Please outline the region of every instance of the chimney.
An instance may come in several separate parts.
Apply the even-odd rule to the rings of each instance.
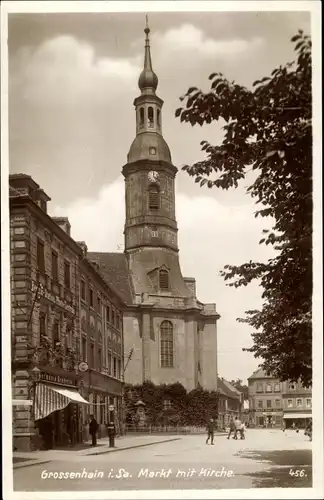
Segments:
[[[52,217],[52,219],[64,232],[70,236],[71,236],[70,231],[71,233],[71,226],[67,217]]]

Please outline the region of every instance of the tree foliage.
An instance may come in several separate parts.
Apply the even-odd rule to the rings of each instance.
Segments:
[[[291,40],[295,44],[296,60],[273,70],[271,75],[254,82],[252,90],[227,80],[221,73],[210,74],[211,88],[206,94],[192,86],[181,99],[184,105],[175,112],[182,122],[201,125],[220,120],[225,120],[223,143],[215,146],[206,141],[200,143],[207,158],[190,166],[186,165],[182,168],[202,186],[226,189],[237,187],[251,168],[258,176],[246,190],[260,207],[254,217],[271,217],[274,221],[272,230],[264,230],[260,244],[272,245],[276,252],[274,257],[265,262],[248,262],[239,266],[227,265],[221,273],[229,286],[246,286],[254,280],[260,280],[263,290],[263,304],[261,310],[246,311],[246,317],[237,321],[245,322],[253,328],[253,347],[245,349],[261,360],[260,366],[268,373],[283,380],[290,379],[295,381],[299,379],[307,386],[312,380],[312,159],[312,140],[311,39],[300,30]]]
[[[235,379],[237,380],[232,380],[231,379],[230,384],[238,390],[243,393],[244,397],[244,400],[248,400],[248,386],[243,384],[243,381],[240,379]]]
[[[208,391],[201,388],[194,389],[188,393],[181,383],[155,385],[148,380],[141,385],[134,386],[130,385],[125,386],[124,395],[127,416],[126,417],[127,421],[132,421],[135,413],[136,402],[141,399],[145,404],[145,412],[150,424],[155,425],[178,425],[205,426],[210,418],[217,419],[219,395],[217,391]],[[171,407],[165,409],[163,404],[165,400],[171,401]]]

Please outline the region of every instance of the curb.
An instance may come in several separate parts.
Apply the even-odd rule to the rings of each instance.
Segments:
[[[100,455],[115,452],[138,448],[143,447],[149,446],[157,444],[180,440],[179,439],[181,438],[172,438],[174,439],[170,439],[153,442],[130,446],[126,446],[122,448],[114,448],[99,452],[86,454],[81,456],[88,457],[86,456]]]
[[[30,460],[30,462],[25,462],[13,464],[13,469],[15,469],[37,465],[45,464],[50,462],[53,460]]]

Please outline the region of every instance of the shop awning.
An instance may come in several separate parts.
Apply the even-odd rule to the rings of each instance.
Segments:
[[[287,413],[283,415],[284,420],[285,419],[302,419],[311,418],[312,416],[312,414],[310,412],[309,414],[305,413]]]
[[[76,389],[68,388],[57,386],[49,386],[50,388],[63,396],[68,398],[73,401],[85,404],[89,404],[89,402],[84,399],[79,393]]]
[[[78,392],[76,389],[68,388],[40,383],[36,387],[35,393],[34,412],[35,420],[41,419],[56,411],[64,408],[72,401],[89,404]]]

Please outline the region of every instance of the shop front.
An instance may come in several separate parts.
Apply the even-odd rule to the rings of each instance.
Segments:
[[[282,413],[278,411],[279,412],[264,412],[256,413],[255,418],[255,423],[257,427],[270,428],[280,428],[282,425]]]
[[[283,415],[286,429],[292,428],[305,429],[312,417],[312,416],[311,412],[307,413],[307,412],[303,413],[295,412],[288,412]]]
[[[34,383],[33,412],[33,416],[39,440],[39,447],[45,449],[51,449],[61,447],[67,447],[82,443],[83,439],[82,433],[81,408],[90,404],[79,392],[78,382],[76,374],[72,374],[67,376],[44,372],[40,372]]]

